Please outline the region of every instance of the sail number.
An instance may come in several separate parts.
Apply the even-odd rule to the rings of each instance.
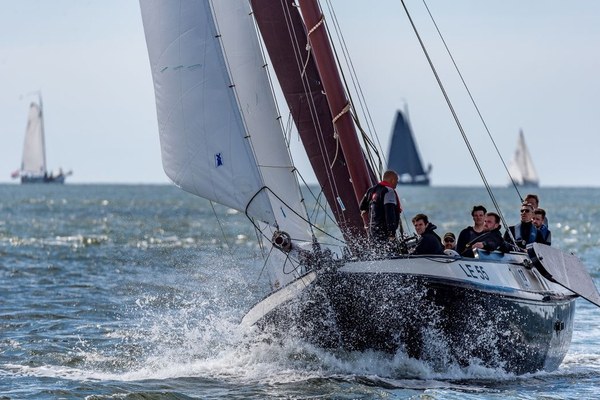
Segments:
[[[490,280],[490,278],[489,277],[483,266],[477,265],[465,264],[463,265],[459,263],[460,264],[458,264],[465,274],[469,277],[476,279],[486,280]]]

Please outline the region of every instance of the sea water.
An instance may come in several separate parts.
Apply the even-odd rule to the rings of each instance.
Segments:
[[[453,366],[442,372],[399,353],[394,355],[321,350],[292,337],[274,340],[252,329],[240,327],[239,322],[247,310],[268,292],[268,284],[261,274],[263,259],[253,231],[244,214],[211,204],[169,185],[0,185],[0,399],[364,399],[600,399],[600,308],[578,299],[572,346],[559,370],[518,376],[475,366],[464,368]],[[600,189],[537,189],[541,206],[547,210],[554,245],[579,256],[597,282],[600,277]],[[424,211],[438,227],[437,233],[458,232],[471,223],[470,207],[481,203],[491,210],[495,207],[483,188],[398,188],[405,212],[404,229],[410,234],[410,216]],[[518,222],[520,199],[514,189],[498,188],[493,193],[509,224]]]

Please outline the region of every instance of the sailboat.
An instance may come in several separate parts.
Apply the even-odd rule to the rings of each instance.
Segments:
[[[525,141],[523,131],[520,130],[516,149],[513,158],[509,164],[509,172],[512,180],[517,186],[528,187],[539,187],[539,180],[538,175],[534,166],[533,161]]]
[[[399,184],[404,185],[423,185],[428,186],[430,183],[429,175],[431,170],[431,165],[425,170],[418,151],[411,127],[401,111],[397,110],[396,117],[389,149],[388,162],[388,168],[397,172],[399,176]]]
[[[557,369],[566,354],[572,337],[575,301],[580,296],[600,306],[600,296],[585,268],[576,257],[536,242],[526,252],[476,252],[476,258],[464,258],[456,254],[415,256],[406,250],[415,238],[401,238],[398,251],[390,255],[370,251],[357,204],[364,193],[375,181],[376,169],[371,167],[367,150],[360,145],[349,103],[325,29],[326,24],[317,1],[301,0],[296,4],[258,0],[201,1],[193,0],[142,0],[140,4],[154,87],[163,167],[168,177],[183,190],[245,213],[265,248],[265,265],[257,274],[268,273],[271,289],[260,302],[250,307],[240,323],[250,329],[261,329],[278,336],[293,335],[321,347],[352,352],[377,351],[386,354],[401,352],[441,369],[475,364],[520,373]],[[337,226],[331,232],[310,220],[272,92],[261,43],[267,51],[277,80]]]
[[[72,174],[71,171],[64,173],[61,168],[57,174],[49,173],[46,166],[45,137],[44,126],[43,107],[41,94],[38,93],[39,98],[37,103],[33,101],[30,105],[25,136],[21,166],[20,170],[15,171],[10,175],[14,179],[21,177],[21,184],[40,183],[54,183],[63,184],[66,177]]]

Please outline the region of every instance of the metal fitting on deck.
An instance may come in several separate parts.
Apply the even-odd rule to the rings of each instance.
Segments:
[[[276,231],[273,235],[272,242],[274,246],[280,249],[285,252],[289,252],[292,248],[292,243],[291,238],[289,234],[283,231]]]

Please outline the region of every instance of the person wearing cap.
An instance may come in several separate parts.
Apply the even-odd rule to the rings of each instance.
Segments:
[[[515,243],[519,249],[525,251],[527,244],[534,243],[538,233],[536,228],[533,224],[533,213],[534,209],[531,203],[523,202],[520,208],[520,222],[513,226],[509,226],[509,228],[504,235],[504,240],[512,244],[514,237]]]
[[[444,249],[447,250],[455,250],[455,236],[452,232],[448,232],[444,234],[443,241]]]

